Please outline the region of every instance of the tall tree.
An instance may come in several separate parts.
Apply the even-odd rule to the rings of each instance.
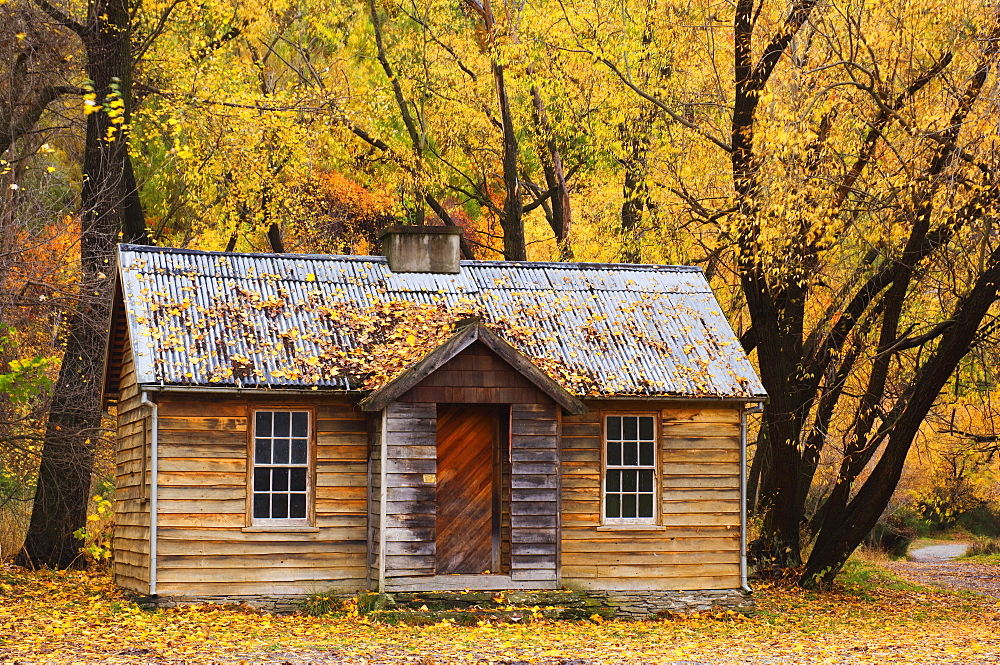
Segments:
[[[131,12],[136,8],[126,0],[90,0],[86,18],[81,22],[46,0],[36,0],[36,5],[57,24],[73,32],[83,45],[91,88],[87,95],[87,119],[81,197],[80,277],[78,301],[66,327],[64,353],[50,408],[32,513],[25,545],[16,559],[23,565],[65,567],[77,561],[79,544],[72,533],[86,524],[95,446],[101,432],[101,388],[104,365],[104,353],[114,273],[113,252],[119,236],[132,243],[149,241],[128,149],[127,129],[132,111],[133,37]]]
[[[944,384],[992,319],[996,297],[995,239],[984,234],[1000,207],[989,145],[996,141],[994,94],[988,79],[997,61],[997,10],[973,5],[948,7],[940,22],[928,23],[922,10],[882,3],[864,9],[798,0],[786,8],[752,0],[738,0],[732,9],[732,50],[712,47],[690,71],[724,72],[724,57],[731,57],[733,77],[726,87],[689,74],[676,95],[694,102],[710,94],[716,109],[693,118],[673,107],[675,100],[645,86],[605,44],[588,44],[578,28],[577,39],[631,91],[654,106],[669,126],[682,128],[698,139],[694,149],[704,173],[727,161],[732,193],[719,205],[721,183],[680,166],[672,190],[701,224],[718,230],[713,257],[728,256],[752,327],[743,337],[746,349],[757,353],[762,379],[768,394],[756,453],[761,471],[757,504],[763,532],[753,549],[760,565],[783,570],[801,566],[802,534],[814,545],[800,581],[805,585],[829,583],[880,516],[893,492],[912,440]],[[972,245],[981,260],[965,263],[948,289],[932,286],[928,276]],[[823,455],[833,454],[831,440],[842,442],[836,479],[828,486],[816,476]],[[713,36],[721,27],[718,12],[704,12],[697,33]]]

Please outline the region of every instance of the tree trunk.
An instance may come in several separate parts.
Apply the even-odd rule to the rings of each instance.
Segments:
[[[623,200],[620,213],[620,225],[622,237],[622,245],[621,260],[627,263],[641,263],[640,233],[645,212],[651,208],[651,204],[646,180],[648,169],[649,135],[650,125],[653,119],[653,109],[642,111],[636,123],[619,126],[619,131],[623,138],[626,155],[621,161],[623,168]]]
[[[535,110],[535,119],[539,129],[543,135],[544,144],[550,160],[542,162],[547,188],[551,193],[551,215],[547,215],[557,243],[561,261],[572,261],[574,257],[570,242],[571,220],[571,204],[562,159],[540,92],[536,86],[532,86],[531,93]]]
[[[900,414],[887,433],[886,448],[875,467],[854,498],[836,515],[826,515],[826,524],[808,561],[801,582],[803,586],[829,586],[851,553],[858,547],[880,518],[898,483],[912,442],[931,407],[960,362],[972,348],[981,324],[1000,293],[1000,248],[990,256],[989,269],[981,274],[971,292],[958,306],[951,319],[954,323],[944,333],[935,354],[919,369],[915,380],[899,399]]]
[[[523,221],[523,206],[518,171],[519,146],[514,128],[507,91],[503,66],[494,62],[492,67],[500,111],[502,131],[503,153],[502,161],[505,190],[505,197],[501,219],[504,259],[510,261],[527,261]]]
[[[272,253],[280,254],[285,253],[285,250],[280,229],[277,223],[271,223],[268,228],[267,235],[268,242]]]
[[[96,440],[101,434],[101,389],[114,276],[114,249],[120,233],[127,242],[148,242],[128,152],[126,130],[131,109],[132,62],[130,20],[128,0],[94,0],[90,5],[86,25],[80,25],[50,8],[39,6],[76,32],[83,42],[87,56],[86,71],[94,86],[96,101],[104,109],[88,114],[81,198],[81,259],[80,300],[67,328],[65,350],[50,409],[33,508],[26,540],[16,560],[23,565],[65,568],[79,561],[79,543],[72,534],[86,524]]]
[[[817,0],[800,0],[794,4],[784,24],[764,47],[757,63],[753,59],[753,41],[756,18],[754,0],[737,0],[734,18],[734,102],[731,126],[731,163],[737,210],[740,222],[739,257],[742,287],[758,342],[757,349],[762,382],[772,400],[765,406],[762,426],[765,430],[766,451],[758,450],[770,463],[761,476],[758,509],[763,519],[760,552],[777,568],[793,568],[801,563],[799,531],[801,516],[786,508],[795,503],[798,492],[800,455],[798,447],[802,426],[814,393],[804,380],[802,332],[804,324],[805,285],[796,285],[793,275],[785,276],[780,284],[769,281],[766,267],[758,263],[758,244],[760,240],[760,204],[759,159],[755,152],[756,111],[762,90],[789,43],[815,6]]]

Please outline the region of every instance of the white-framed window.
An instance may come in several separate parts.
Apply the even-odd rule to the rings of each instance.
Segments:
[[[656,524],[657,485],[656,420],[654,415],[621,414],[617,415],[606,415],[604,426],[605,462],[603,492],[603,523],[608,524]]]
[[[288,525],[309,525],[311,480],[310,442],[312,437],[311,412],[303,410],[258,409],[253,412],[253,447],[251,485],[251,521],[253,525],[283,524]]]

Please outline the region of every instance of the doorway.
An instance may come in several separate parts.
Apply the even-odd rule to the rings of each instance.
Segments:
[[[504,547],[504,535],[509,533],[509,492],[503,488],[509,487],[509,408],[486,405],[437,404],[437,455],[436,574],[499,574],[510,547]]]

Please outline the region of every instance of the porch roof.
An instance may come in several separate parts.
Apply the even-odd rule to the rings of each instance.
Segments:
[[[569,413],[576,415],[586,413],[588,408],[549,376],[540,370],[524,355],[486,327],[480,320],[476,319],[463,326],[459,324],[454,335],[394,379],[359,402],[359,407],[364,411],[380,411],[476,341],[480,341],[561,406]]]

